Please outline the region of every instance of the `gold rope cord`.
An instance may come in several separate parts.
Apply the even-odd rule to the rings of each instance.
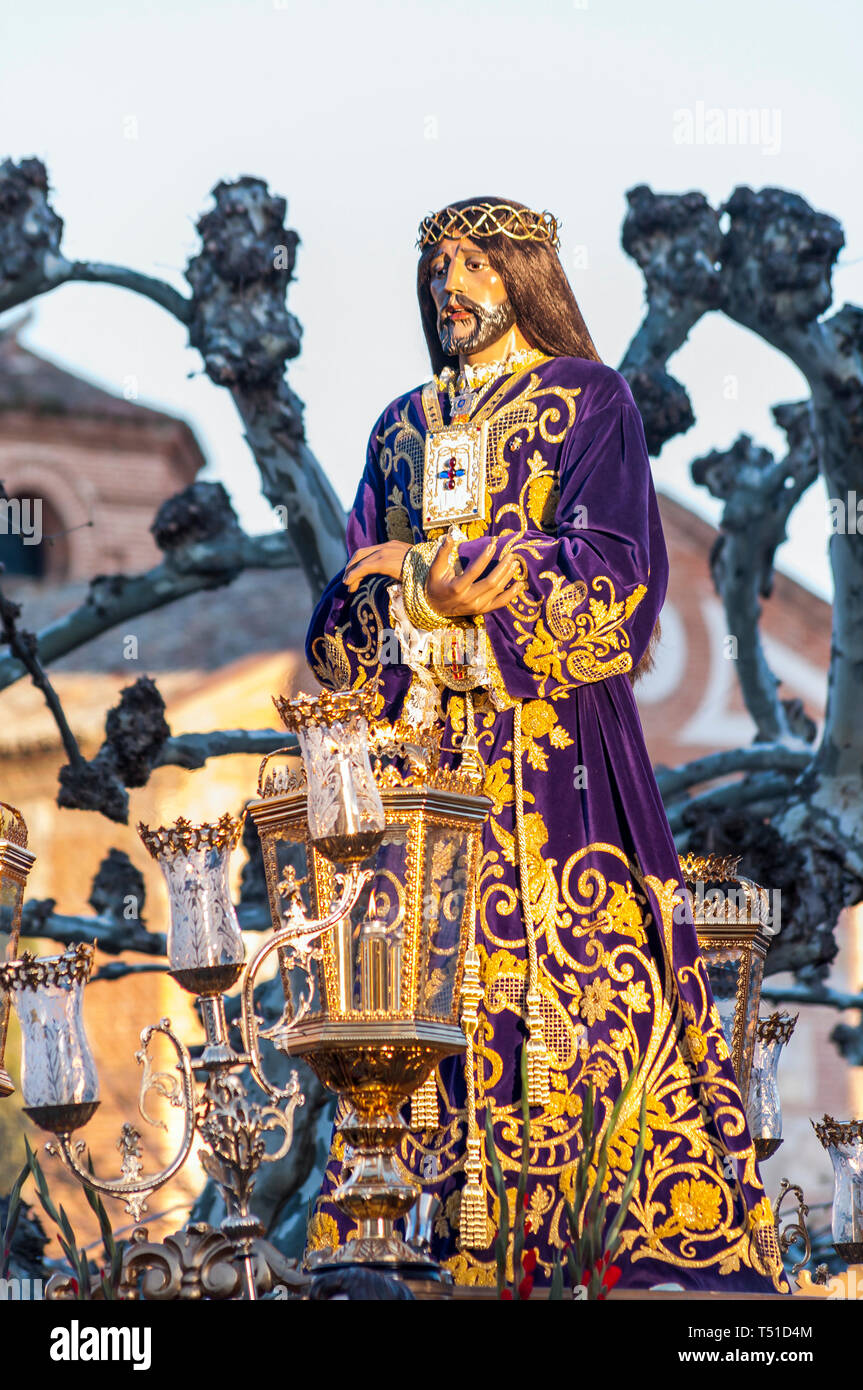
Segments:
[[[522,734],[522,702],[513,707],[513,760],[515,795],[515,822],[520,890],[528,956],[528,987],[526,998],[528,1028],[527,1059],[528,1103],[533,1106],[546,1106],[550,1095],[549,1059],[545,1041],[544,1023],[541,1008],[541,997],[538,985],[539,967],[530,892],[526,835],[525,831],[522,762],[523,751]]]
[[[472,876],[469,890],[468,921],[468,941],[466,950],[461,994],[462,1008],[461,1024],[467,1040],[465,1071],[468,1128],[467,1133],[465,1166],[466,1184],[462,1192],[459,1221],[459,1232],[462,1245],[484,1248],[488,1240],[488,1216],[483,1184],[483,1144],[477,1121],[474,1040],[478,1025],[479,1008],[484,992],[480,977],[480,962],[476,944],[476,878],[480,868],[477,864],[477,873]]]

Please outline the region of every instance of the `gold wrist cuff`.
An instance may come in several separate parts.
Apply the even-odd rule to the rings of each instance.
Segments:
[[[404,558],[401,575],[404,606],[408,617],[413,626],[424,631],[434,631],[452,624],[454,620],[434,610],[426,597],[425,586],[432,563],[441,543],[440,541],[426,541],[413,546],[407,552]]]

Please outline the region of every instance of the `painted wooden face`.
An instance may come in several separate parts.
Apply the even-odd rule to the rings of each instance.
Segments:
[[[437,330],[444,352],[450,356],[475,352],[490,346],[507,332],[515,321],[515,314],[500,276],[492,266],[481,242],[466,238],[444,239],[438,244],[431,258],[429,288],[437,313]]]

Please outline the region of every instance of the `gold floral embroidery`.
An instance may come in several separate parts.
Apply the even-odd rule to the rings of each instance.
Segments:
[[[591,982],[584,991],[582,997],[580,1005],[580,1013],[587,1023],[591,1025],[598,1021],[604,1021],[615,993],[610,982],[606,977]]]
[[[564,748],[572,744],[572,739],[563,726],[558,723],[557,715],[551,704],[543,700],[532,700],[523,702],[522,711],[522,726],[523,746],[528,764],[533,768],[543,771],[548,771],[548,756],[538,743],[541,738],[548,737],[551,747]]]
[[[720,1221],[721,1191],[715,1184],[695,1179],[687,1179],[677,1183],[672,1189],[670,1196],[670,1205],[676,1221],[681,1228],[688,1231],[714,1231]]]
[[[319,682],[324,686],[334,691],[349,688],[351,676],[350,662],[346,652],[343,637],[339,634],[324,634],[312,642],[312,669]]]
[[[539,438],[548,443],[562,444],[576,417],[576,400],[582,389],[544,385],[540,373],[532,372],[523,390],[489,419],[487,467],[488,488],[493,495],[508,488],[510,461],[506,455],[507,448],[514,452]]]
[[[708,1047],[706,1039],[700,1029],[693,1025],[688,1025],[685,1035],[691,1057],[696,1064],[701,1063],[706,1057],[708,1053]]]
[[[642,583],[624,600],[617,600],[614,582],[607,576],[596,576],[591,586],[597,594],[607,585],[609,599],[589,598],[589,612],[579,614],[573,619],[571,615],[587,596],[587,586],[580,581],[568,585],[561,575],[545,570],[540,577],[551,582],[551,591],[542,602],[533,604],[534,612],[530,613],[530,601],[517,601],[513,606],[517,644],[525,647],[523,659],[526,666],[539,677],[538,692],[543,697],[552,682],[556,699],[580,682],[593,682],[631,671],[633,663],[629,647],[629,635],[624,626],[648,590]]]
[[[411,504],[416,510],[422,507],[422,480],[425,444],[425,434],[411,422],[407,405],[396,421],[387,426],[377,438],[378,448],[378,465],[385,480],[396,474],[400,464],[405,462],[408,472],[408,492]]]
[[[766,1194],[750,1211],[750,1225],[754,1227],[761,1223],[773,1225],[774,1221],[774,1215],[771,1202]]]
[[[401,492],[398,488],[393,488],[389,496],[385,517],[386,532],[388,539],[404,541],[408,544],[413,545],[417,539]]]
[[[338,1227],[334,1218],[326,1212],[316,1212],[309,1221],[307,1233],[307,1252],[338,1248],[340,1242]]]

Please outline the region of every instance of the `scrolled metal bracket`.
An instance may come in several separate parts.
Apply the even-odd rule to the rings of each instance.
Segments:
[[[774,1210],[774,1215],[780,1251],[784,1256],[793,1244],[799,1240],[803,1242],[804,1251],[802,1259],[792,1266],[791,1273],[796,1276],[801,1269],[808,1263],[811,1257],[811,1239],[805,1219],[809,1213],[809,1208],[805,1202],[802,1187],[783,1178],[781,1181],[779,1194]],[[785,1198],[793,1195],[796,1203],[796,1221],[791,1221],[784,1229],[780,1229],[780,1210]]]
[[[263,1037],[278,1045],[288,1032],[306,1017],[314,1003],[316,986],[311,967],[321,956],[321,950],[315,943],[350,912],[367,882],[373,877],[373,871],[353,864],[346,874],[337,876],[342,882],[341,896],[334,909],[325,918],[309,920],[305,917],[299,883],[292,868],[286,870],[280,890],[288,900],[283,916],[285,926],[265,943],[248,964],[242,988],[242,1016],[241,1023],[244,1048],[255,1080],[262,1090],[275,1101],[288,1100],[293,1096],[293,1077],[287,1088],[277,1088],[264,1075],[259,1040]],[[305,973],[308,989],[295,1009],[288,1003],[277,1023],[267,1028],[262,1027],[254,1008],[254,987],[259,971],[270,955],[278,950],[284,966],[297,967]]]
[[[69,1132],[56,1134],[56,1141],[46,1144],[46,1151],[57,1158],[87,1187],[101,1195],[123,1200],[127,1211],[136,1223],[147,1209],[147,1199],[173,1177],[182,1167],[191,1151],[196,1129],[196,1097],[190,1055],[171,1028],[170,1019],[164,1018],[156,1025],[150,1025],[141,1032],[141,1049],[135,1054],[137,1062],[144,1068],[139,1093],[139,1110],[146,1123],[163,1128],[167,1126],[147,1113],[145,1102],[149,1092],[154,1089],[164,1096],[172,1106],[184,1109],[184,1131],[178,1151],[170,1163],[156,1174],[144,1175],[140,1132],[127,1121],[123,1125],[117,1145],[121,1152],[121,1177],[114,1179],[101,1179],[80,1163],[79,1158],[86,1146],[83,1140],[71,1141]],[[154,1072],[148,1050],[150,1042],[155,1033],[165,1034],[177,1053],[179,1077],[165,1072]]]

